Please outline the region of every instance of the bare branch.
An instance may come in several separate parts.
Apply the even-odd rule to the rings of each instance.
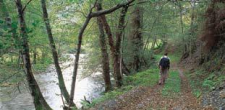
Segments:
[[[25,10],[32,0],[29,0],[26,4],[22,10],[23,13]]]
[[[135,4],[143,4],[149,2],[153,2],[151,1],[141,1]],[[130,4],[129,7],[132,6],[136,5],[134,4]]]
[[[134,2],[136,0],[129,0],[128,2],[122,3],[115,6],[109,9],[105,10],[98,11],[96,12],[92,12],[90,15],[90,17],[97,17],[103,15],[108,14],[115,11],[116,10],[122,7],[127,6]]]

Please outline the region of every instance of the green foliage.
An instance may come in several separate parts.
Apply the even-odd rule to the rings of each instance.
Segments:
[[[193,92],[194,96],[198,98],[200,97],[202,93],[200,89],[194,89]]]
[[[180,53],[176,53],[171,55],[169,53],[169,55],[171,62],[179,62],[181,57],[181,54]]]
[[[206,89],[211,90],[215,89],[215,87],[221,84],[225,81],[225,76],[223,75],[224,73],[219,71],[215,71],[217,72],[210,73],[207,78],[204,79],[202,85],[202,87]]]
[[[187,73],[189,74],[189,78],[190,84],[191,85],[193,94],[197,97],[200,97],[203,92],[208,92],[214,89],[219,85],[223,84],[223,83],[225,80],[225,76],[224,76],[222,71],[220,71],[210,72],[210,73],[202,69],[198,69],[193,73]]]
[[[45,63],[43,64],[37,64],[33,65],[33,67],[34,71],[38,73],[45,72],[47,67],[52,63]]]
[[[152,68],[142,72],[137,73],[133,75],[126,77],[125,76],[124,83],[126,85],[141,86],[139,85],[144,86],[152,86],[158,81],[159,77],[159,70],[158,68],[154,66],[153,68],[152,66]]]
[[[70,108],[73,110],[79,110],[75,107]]]
[[[210,74],[203,82],[202,86],[208,88],[212,90],[215,86],[216,82],[214,81],[215,75],[216,74]]]
[[[160,39],[158,42],[160,43],[157,45],[155,44],[153,49],[156,50],[162,48],[163,48],[163,43]]]
[[[0,69],[1,67],[0,72],[0,76],[1,74],[0,81],[0,87],[3,83],[3,85],[6,84],[16,84],[21,81],[25,78],[25,74],[23,73],[22,69],[18,69],[18,68],[15,64],[14,66],[10,65],[11,66],[1,65],[0,63]]]
[[[201,70],[199,70],[194,73],[185,73],[188,74],[188,77],[190,85],[192,89],[192,93],[193,93],[195,97],[199,98],[201,96],[202,92],[202,80],[198,77],[203,75],[202,74],[205,72]]]
[[[160,60],[163,55],[162,53],[162,55],[159,54],[155,55],[155,57],[156,61],[160,61]]]
[[[179,72],[177,71],[172,71],[169,73],[169,77],[166,82],[162,91],[162,95],[167,96],[175,96],[173,94],[175,93],[176,94],[180,92],[181,82],[179,75]]]

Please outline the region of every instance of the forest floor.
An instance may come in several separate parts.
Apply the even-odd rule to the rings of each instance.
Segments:
[[[174,65],[172,66],[174,67],[170,70],[176,72],[173,72],[178,74],[171,74],[167,80],[165,85],[158,85],[156,81],[156,83],[153,87],[143,86],[137,87],[118,97],[114,99],[106,101],[98,105],[97,105],[93,108],[90,109],[93,110],[214,110],[214,108],[210,107],[202,107],[200,101],[197,97],[193,95],[191,86],[190,86],[188,78],[184,75],[183,71],[185,71],[181,68]]]

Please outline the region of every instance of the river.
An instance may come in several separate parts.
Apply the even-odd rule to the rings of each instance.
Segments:
[[[85,55],[81,55],[80,60],[81,58],[80,63],[83,63],[79,66],[78,70],[78,74],[76,84],[75,96],[74,101],[78,107],[79,109],[82,105],[81,104],[81,100],[84,99],[84,96],[90,101],[100,96],[100,94],[104,89],[101,74],[98,72],[91,75],[85,78],[82,78],[82,74],[84,71],[83,65],[82,65],[85,60]],[[19,90],[15,87],[1,87],[0,90],[0,110],[34,110],[33,100],[29,92],[29,91],[28,87],[26,83],[21,83],[20,86],[21,93],[19,93]],[[62,106],[63,104],[58,85],[58,81],[57,76],[54,65],[50,65],[47,69],[45,73],[35,74],[35,77],[48,104],[55,110],[62,110]],[[70,91],[71,86],[72,74],[73,70],[74,56],[71,54],[64,55],[68,57],[69,57],[70,60],[66,61],[63,63],[61,65],[66,86],[67,90]]]

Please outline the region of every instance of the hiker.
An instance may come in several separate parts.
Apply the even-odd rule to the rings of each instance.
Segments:
[[[160,75],[159,85],[164,84],[165,84],[165,82],[168,76],[168,74],[170,67],[170,60],[168,56],[167,57],[168,53],[165,53],[163,57],[162,56],[159,63]]]

